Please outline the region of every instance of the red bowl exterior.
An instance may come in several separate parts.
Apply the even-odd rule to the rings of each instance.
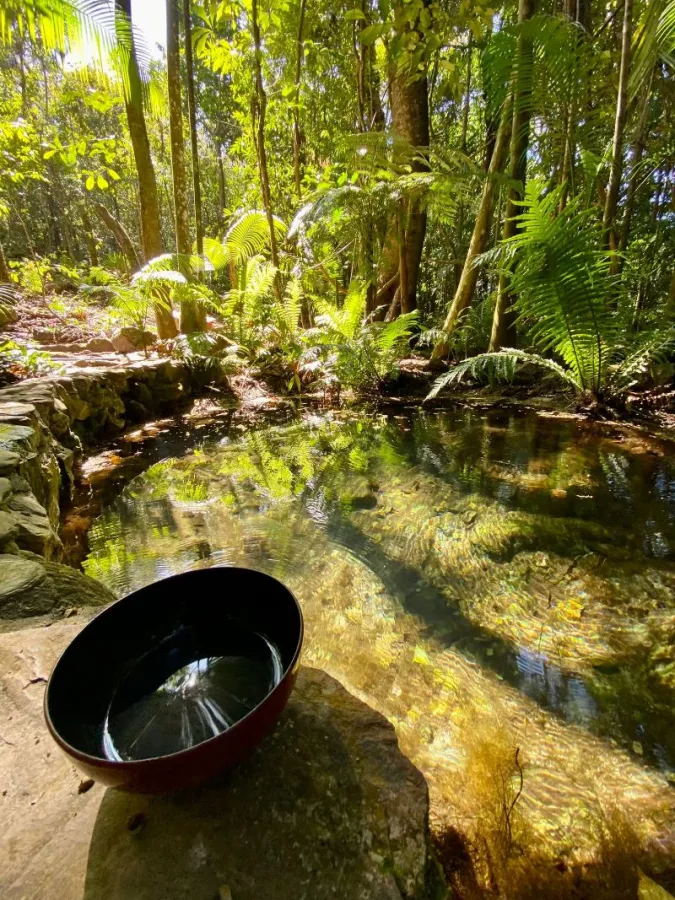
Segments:
[[[165,756],[133,761],[115,761],[90,755],[79,750],[63,739],[56,728],[49,711],[49,690],[51,677],[45,692],[44,711],[47,726],[54,740],[79,769],[97,782],[125,791],[137,793],[160,794],[198,786],[241,761],[254,749],[273,728],[284,709],[292,692],[299,666],[304,633],[304,626],[301,609],[291,592],[285,589],[296,603],[299,616],[299,633],[297,647],[293,660],[276,686],[259,705],[225,732],[185,750]]]

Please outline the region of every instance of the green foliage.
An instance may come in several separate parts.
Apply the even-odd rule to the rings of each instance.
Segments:
[[[18,343],[12,340],[0,341],[0,373],[9,370],[21,372],[32,375],[38,375],[45,374],[59,368],[52,360],[51,354]]]
[[[319,330],[317,340],[331,350],[325,367],[336,376],[339,381],[354,388],[381,387],[395,374],[396,361],[404,354],[417,316],[416,311],[400,316],[390,323],[374,322],[364,322],[366,291],[364,284],[354,283],[351,287],[341,307],[323,299],[316,299],[316,307],[320,315],[316,319]]]
[[[455,366],[435,382],[429,397],[435,397],[442,388],[460,381],[467,376],[511,380],[517,363],[528,363],[545,368],[585,397],[593,398],[621,393],[636,384],[654,362],[667,359],[675,348],[675,331],[667,321],[648,334],[630,334],[617,311],[619,283],[611,274],[611,253],[601,248],[600,226],[591,209],[583,208],[581,198],[575,198],[560,212],[561,187],[546,194],[540,182],[530,182],[519,220],[521,231],[502,244],[499,252],[486,255],[488,261],[499,261],[509,277],[511,288],[517,296],[516,306],[519,324],[539,353],[511,349],[477,355]],[[545,353],[554,353],[555,360],[548,358]]]
[[[47,288],[51,281],[51,261],[40,257],[33,259],[27,259],[10,263],[13,278],[20,287],[29,294],[44,295]]]
[[[582,208],[579,199],[569,202],[562,214],[558,214],[562,187],[543,195],[541,183],[531,182],[523,205],[524,211],[518,218],[522,230],[506,244],[505,250],[518,253],[518,264],[511,278],[511,287],[518,296],[517,307],[521,324],[527,327],[532,343],[544,352],[551,351],[563,360],[582,392],[596,395],[606,380],[609,350],[616,339],[618,323],[613,308],[616,286],[610,274],[611,260],[609,252],[602,250],[600,228],[591,211]]]

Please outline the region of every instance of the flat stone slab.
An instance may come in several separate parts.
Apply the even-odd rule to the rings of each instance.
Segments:
[[[61,651],[83,625],[75,619],[47,627],[0,634],[0,822],[0,896],[6,900],[216,900],[229,896],[234,900],[415,900],[442,896],[429,855],[427,834],[428,794],[423,776],[399,750],[392,725],[322,671],[301,668],[293,696],[277,728],[246,763],[201,789],[167,797],[127,795],[95,785],[81,794],[82,777],[51,740],[42,721],[44,682]]]

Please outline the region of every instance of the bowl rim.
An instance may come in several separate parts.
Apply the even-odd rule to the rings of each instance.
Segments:
[[[50,734],[63,751],[84,763],[96,768],[107,768],[119,771],[129,771],[147,766],[153,763],[166,762],[178,759],[227,736],[248,720],[283,687],[287,679],[297,667],[302,650],[304,638],[304,618],[301,607],[293,591],[275,577],[263,571],[249,567],[219,565],[177,573],[154,581],[115,600],[90,619],[61,652],[53,668],[46,685],[43,702],[43,713]],[[261,575],[283,588],[294,602],[298,614],[299,628],[297,644],[290,663],[285,667],[278,683],[255,707],[228,729],[188,748],[164,755],[134,760],[112,760],[104,756],[95,756],[75,747],[62,737],[53,722],[49,709],[49,695],[53,680],[63,658],[75,641],[79,639],[93,623],[112,609],[150,587],[169,581],[181,579],[199,572],[207,572],[212,570],[245,572]]]

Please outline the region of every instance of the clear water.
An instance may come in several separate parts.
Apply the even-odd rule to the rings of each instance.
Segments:
[[[522,803],[536,826],[554,842],[580,846],[596,809],[610,803],[626,807],[642,828],[645,842],[662,849],[673,840],[675,716],[675,457],[669,447],[629,431],[601,436],[577,421],[508,411],[458,409],[450,412],[371,417],[309,417],[302,423],[232,439],[205,435],[203,447],[158,463],[134,480],[94,524],[85,569],[121,595],[172,573],[215,564],[249,565],[287,582],[302,604],[307,627],[305,662],[326,669],[394,723],[401,745],[428,777],[434,809],[451,809],[457,817],[474,815],[463,794],[461,772],[471,734],[484,720],[510,732],[521,748],[528,767]]]
[[[254,709],[281,680],[282,666],[278,650],[263,636],[237,627],[232,622],[225,636],[217,641],[185,629],[169,637],[158,647],[139,660],[115,692],[106,720],[103,738],[104,753],[110,759],[117,761],[153,758],[185,750],[226,731]],[[222,645],[226,642],[230,647],[229,651]]]

